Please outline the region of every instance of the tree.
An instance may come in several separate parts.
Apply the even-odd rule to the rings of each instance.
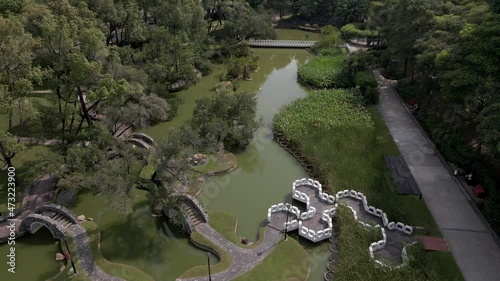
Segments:
[[[255,54],[251,54],[246,56],[240,57],[231,57],[226,60],[225,63],[227,70],[228,76],[231,78],[240,79],[244,79],[248,80],[251,79],[251,73],[257,69],[258,65],[257,64],[258,58]]]
[[[264,39],[273,38],[276,36],[272,26],[272,15],[259,6],[255,11],[248,3],[242,0],[236,0],[226,4],[225,2],[221,8],[222,12],[222,16],[224,19],[224,32],[226,37],[239,39],[239,41],[252,38],[259,39]]]
[[[0,17],[0,86],[5,85],[6,94],[3,99],[5,103],[2,110],[8,114],[8,130],[12,130],[14,114],[17,110],[21,118],[20,123],[21,125],[24,117],[36,114],[26,98],[27,93],[32,92],[32,81],[40,82],[42,72],[39,67],[33,67],[33,61],[34,55],[33,51],[38,42],[29,33],[25,32],[23,25],[19,18],[11,17],[8,18]]]
[[[267,6],[275,11],[278,11],[281,19],[283,18],[285,11],[287,8],[291,7],[291,1],[289,0],[268,0],[267,2]]]
[[[5,132],[0,132],[0,154],[2,158],[0,160],[5,165],[9,167],[13,167],[12,159],[20,152],[24,149],[24,145],[23,144],[18,142],[14,136],[9,133]]]
[[[494,158],[500,156],[500,103],[496,103],[487,107],[481,111],[476,120],[478,124],[478,130],[481,139],[486,151],[490,156]]]
[[[218,146],[220,151],[237,147],[245,148],[251,141],[255,132],[260,125],[262,121],[256,117],[256,98],[255,94],[246,93],[232,94],[221,93],[211,97],[205,97],[198,100],[197,101],[192,120],[191,125],[196,132],[205,138],[214,140]]]
[[[333,48],[338,47],[343,44],[343,40],[341,39],[341,35],[340,31],[336,28],[332,26],[329,25],[324,27],[321,30],[321,34],[320,39],[316,44],[318,48]]]
[[[337,6],[335,10],[335,17],[340,18],[341,22],[345,24],[355,22],[360,22],[366,18],[367,12],[367,0],[337,0]]]

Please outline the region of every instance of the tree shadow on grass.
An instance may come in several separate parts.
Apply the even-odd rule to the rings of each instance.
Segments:
[[[167,237],[163,230],[164,217],[152,217],[146,202],[137,202],[134,207],[134,213],[128,215],[122,220],[118,220],[106,226],[106,229],[102,230],[102,251],[104,256],[109,259],[144,260],[155,263],[162,262],[163,258],[163,251],[166,251],[168,246],[172,239],[182,238],[187,239],[187,235],[179,231],[174,227],[169,227],[173,232],[175,237]]]

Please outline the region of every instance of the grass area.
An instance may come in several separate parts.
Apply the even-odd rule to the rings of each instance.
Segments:
[[[463,281],[460,271],[453,259],[450,253],[442,252],[426,252],[419,244],[407,247],[410,259],[408,266],[392,271],[379,269],[372,260],[367,249],[370,243],[380,239],[380,232],[366,229],[353,219],[352,212],[345,207],[341,207],[337,215],[337,219],[339,226],[338,238],[339,248],[339,261],[336,268],[335,275],[335,280],[347,281],[358,280],[432,280]],[[363,263],[363,268],[362,275],[355,266]]]
[[[94,222],[86,221],[81,223],[81,224],[86,230],[89,237],[91,252],[96,264],[107,274],[129,281],[154,281],[153,277],[132,266],[110,262],[102,256],[100,249],[100,232],[97,225]],[[69,280],[78,281],[91,280],[85,276],[81,268],[81,266],[78,260],[76,260],[75,265],[79,274],[73,275],[69,270],[71,267],[71,263],[68,263],[65,270],[54,277],[51,281],[58,281]],[[69,236],[68,241],[71,253],[76,253],[76,246],[73,239]]]
[[[218,246],[213,243],[209,240],[197,232],[193,232],[191,236],[191,241],[196,244],[202,246],[207,249],[211,249],[211,250],[216,252],[220,258],[219,262],[215,265],[211,265],[211,273],[214,274],[222,271],[228,268],[232,264],[232,259],[231,255]],[[188,278],[208,275],[207,265],[197,266],[190,269],[183,273],[179,278]]]
[[[265,227],[261,227],[259,231],[259,239],[255,242],[249,245],[245,245],[241,243],[241,238],[236,234],[237,224],[237,218],[229,213],[221,212],[209,212],[209,223],[212,227],[215,230],[231,242],[236,245],[243,248],[255,248],[259,246],[262,242],[264,238]]]
[[[27,185],[31,184],[32,179],[28,174],[28,169],[31,163],[38,160],[43,158],[43,154],[49,151],[50,148],[46,146],[28,146],[25,150],[21,152],[13,158],[13,162],[19,182],[16,187],[16,209],[20,204],[24,194],[24,190]],[[7,184],[8,176],[8,172],[9,171],[5,170],[0,172],[0,198],[6,198],[0,202],[0,212],[4,213],[3,212],[7,210],[8,205],[6,200],[8,191]]]
[[[309,273],[310,263],[307,252],[303,248],[295,239],[290,238],[285,241],[281,240],[270,254],[260,263],[253,269],[234,279],[236,281],[244,281],[265,280],[269,281],[288,280],[295,280],[299,281],[306,280]]]
[[[319,40],[320,37],[320,33],[310,32],[297,29],[278,29],[278,27],[275,31],[277,36],[276,40],[308,40],[315,41]]]
[[[376,142],[377,145],[383,154],[387,156],[396,155],[400,155],[400,152],[394,140],[381,115],[376,106],[369,106],[367,109],[375,126]]]
[[[150,164],[146,166],[141,170],[140,177],[143,179],[151,179],[152,176],[155,170],[155,166],[151,164]]]
[[[199,167],[193,167],[194,170],[203,174],[207,174],[212,173],[217,174],[229,170],[233,168],[237,165],[237,157],[233,153],[225,152],[219,155],[207,155],[207,162]]]
[[[21,136],[38,137],[42,136],[48,138],[55,137],[59,133],[55,130],[59,127],[58,123],[47,126],[46,121],[42,113],[42,116],[34,120],[36,122],[24,122]],[[55,95],[51,93],[35,93],[27,95],[27,98],[30,102],[32,104],[42,112],[51,112],[55,113],[56,110],[55,103],[57,99]],[[11,134],[19,135],[18,131],[19,129],[20,117],[22,113],[17,111],[13,113]],[[9,118],[7,114],[0,115],[0,131],[8,131]],[[51,116],[51,122],[59,122],[55,116]]]
[[[362,107],[359,98],[353,97],[349,98],[347,91],[338,90],[312,91],[308,96],[285,107],[275,116],[274,123],[276,129],[287,136],[313,164],[334,192],[345,189],[354,189],[364,193],[371,205],[381,209],[388,213],[389,219],[423,227],[425,235],[440,235],[438,228],[424,202],[413,196],[401,196],[396,193],[393,180],[384,162],[384,156],[400,154],[380,114],[374,106],[367,109]],[[344,252],[337,268],[336,280],[462,280],[460,273],[450,253],[435,255],[417,249],[412,252],[414,260],[406,267],[399,271],[388,271],[375,267],[368,254],[368,246],[375,238],[357,228],[359,224],[352,221],[352,213],[348,219],[340,213],[341,224],[340,246]],[[457,270],[451,277],[448,273]]]

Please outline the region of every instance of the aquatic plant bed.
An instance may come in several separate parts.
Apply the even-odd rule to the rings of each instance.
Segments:
[[[402,197],[396,193],[389,173],[384,162],[384,155],[396,155],[400,153],[375,107],[364,108],[359,97],[346,90],[311,91],[307,97],[295,101],[281,109],[274,119],[274,129],[296,147],[303,157],[307,158],[318,172],[320,172],[332,193],[347,189],[354,189],[362,192],[370,203],[385,211],[394,220],[421,227],[433,235],[439,235],[438,229],[424,202],[415,197]],[[367,246],[373,242],[372,237],[367,237],[366,230],[361,224],[352,220],[352,211],[339,218],[338,248],[340,252],[339,261],[335,273],[335,280],[463,280],[451,254],[438,260],[430,253],[409,250],[410,261],[400,274],[398,270],[391,271],[376,267],[371,260]],[[450,278],[449,271],[457,272]],[[348,215],[349,219],[341,219]],[[430,278],[420,278],[427,275]]]
[[[329,55],[313,57],[309,62],[300,66],[299,65],[298,74],[300,81],[314,88],[319,89],[335,87],[344,87],[345,83],[342,76],[342,72],[344,57],[341,53],[333,56]]]

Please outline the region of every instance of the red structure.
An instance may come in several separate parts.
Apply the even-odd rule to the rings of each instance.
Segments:
[[[476,198],[482,198],[486,195],[486,191],[482,186],[478,184],[479,185],[475,185],[472,190]]]
[[[423,236],[416,236],[416,239],[421,242],[425,250],[432,251],[441,251],[445,252],[449,251],[448,247],[446,243],[443,239],[439,237]]]

